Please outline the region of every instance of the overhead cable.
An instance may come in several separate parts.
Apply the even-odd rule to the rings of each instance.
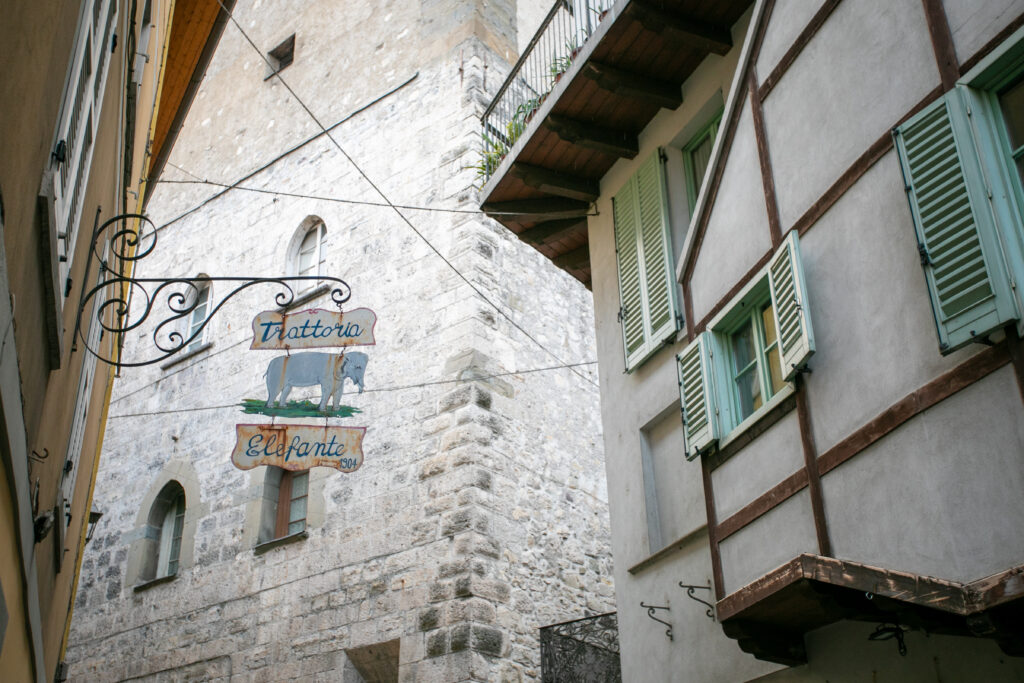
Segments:
[[[381,188],[377,185],[345,150],[309,107],[297,94],[282,76],[280,70],[275,68],[271,61],[258,47],[221,0],[217,0],[219,5],[250,46],[268,66],[281,84],[365,181],[419,238],[481,298],[527,338],[579,377],[596,388],[598,385],[592,380],[564,362],[559,356],[545,346],[488,297],[479,287],[472,282],[447,259],[408,218],[399,207],[393,204]]]

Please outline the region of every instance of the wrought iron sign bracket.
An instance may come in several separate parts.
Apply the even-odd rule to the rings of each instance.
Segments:
[[[682,588],[687,589],[687,596],[693,600],[707,607],[705,615],[713,621],[715,621],[714,605],[694,595],[696,590],[707,590],[710,594],[711,588],[710,583],[707,585],[696,585],[686,584],[680,581],[678,585]]]
[[[208,276],[161,278],[141,278],[134,275],[135,265],[155,250],[158,232],[151,220],[143,214],[121,214],[108,220],[94,230],[76,320],[72,351],[76,351],[79,343],[91,354],[100,360],[116,367],[140,367],[162,362],[185,349],[204,333],[205,328],[227,302],[241,292],[258,285],[268,285],[277,288],[273,303],[279,308],[291,305],[297,296],[294,286],[301,283],[319,283],[331,286],[331,301],[340,308],[351,298],[351,287],[342,279],[326,276]],[[143,325],[152,316],[165,316],[156,322],[152,336],[156,350],[143,359],[126,362],[120,356],[125,335]],[[222,295],[215,291],[216,302],[199,299],[202,290],[214,283],[227,283],[230,291]],[[106,346],[107,354],[98,343],[100,336],[93,340],[89,332],[96,323],[101,334],[115,334],[115,343]],[[202,320],[189,325],[191,315],[201,305],[205,305],[206,311]],[[95,286],[89,287],[93,259],[100,265]],[[137,300],[136,311],[130,311],[131,304]],[[156,312],[158,302],[166,307]]]
[[[655,616],[657,610],[671,611],[669,606],[660,606],[648,605],[641,601],[640,606],[647,609],[648,617],[657,622],[667,627],[665,634],[671,642],[674,640],[673,633],[673,628],[672,624]]]

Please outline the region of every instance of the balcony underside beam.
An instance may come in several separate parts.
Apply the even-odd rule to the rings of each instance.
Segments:
[[[576,269],[589,263],[589,246],[585,243],[583,246],[556,257],[553,260],[554,264],[559,267],[565,269]]]
[[[724,56],[732,47],[731,34],[727,29],[710,24],[691,20],[673,13],[634,0],[631,4],[633,16],[645,29],[662,34],[663,38],[694,48]]]
[[[599,195],[599,187],[596,181],[521,162],[516,162],[511,166],[510,173],[519,178],[527,185],[552,195],[591,202],[595,201]]]
[[[582,217],[587,215],[590,204],[586,202],[565,198],[536,198],[490,203],[486,203],[481,207],[483,212],[496,218],[500,218],[506,221],[541,221]]]
[[[604,90],[623,97],[642,99],[672,110],[678,108],[682,102],[681,89],[679,85],[637,74],[594,61],[588,61],[583,68],[583,74]]]
[[[566,117],[552,114],[545,119],[544,124],[566,142],[614,156],[633,159],[638,153],[638,144],[636,136],[627,132],[593,125]]]
[[[534,245],[541,245],[555,242],[575,232],[581,227],[586,228],[586,217],[576,217],[572,218],[549,221],[538,224],[517,235],[520,239]]]

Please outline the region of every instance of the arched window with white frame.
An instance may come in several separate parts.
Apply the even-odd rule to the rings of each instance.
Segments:
[[[186,499],[184,489],[178,481],[172,480],[164,485],[150,508],[147,519],[145,538],[147,547],[143,551],[142,565],[140,577],[144,582],[176,575],[179,567],[186,510]]]
[[[326,227],[324,221],[318,217],[310,216],[303,221],[293,241],[293,247],[290,251],[289,260],[289,272],[294,275],[306,277],[321,277],[325,271],[326,249]],[[296,289],[300,293],[309,291],[321,284],[316,280],[310,280],[299,283]]]
[[[190,288],[186,296],[188,314],[183,317],[183,335],[187,343],[186,352],[198,351],[206,341],[206,329],[204,325],[209,315],[212,296],[212,285],[208,282],[201,282]],[[207,277],[200,273],[199,278]],[[190,339],[195,335],[195,339]]]

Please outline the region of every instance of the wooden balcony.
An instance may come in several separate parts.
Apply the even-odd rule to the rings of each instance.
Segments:
[[[890,639],[907,630],[994,640],[1007,656],[1024,656],[1024,565],[965,584],[805,553],[716,603],[716,614],[727,636],[736,639],[742,649],[760,659],[793,666],[807,662],[803,636],[808,632],[843,619],[873,623],[879,626],[869,639]]]
[[[599,181],[618,158],[634,158],[638,152],[638,135],[662,108],[674,109],[681,105],[681,86],[709,54],[723,55],[732,48],[731,28],[750,4],[750,0],[620,0],[605,12],[594,0],[558,1],[482,117],[485,156],[481,168],[489,177],[481,192],[482,209],[590,288],[591,277],[586,220],[599,193]]]

